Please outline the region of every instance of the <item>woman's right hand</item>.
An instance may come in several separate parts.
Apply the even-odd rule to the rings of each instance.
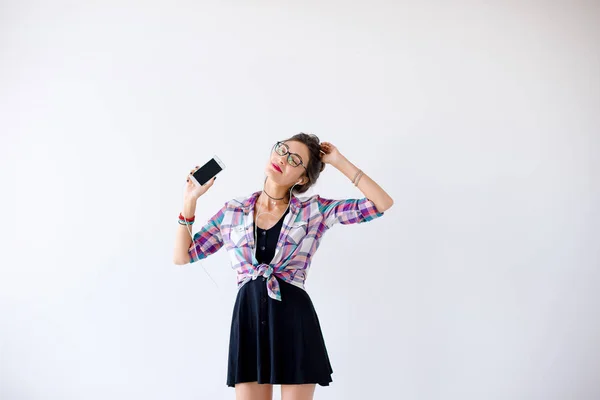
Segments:
[[[187,177],[187,182],[184,193],[184,200],[187,201],[196,202],[200,196],[202,196],[207,190],[211,188],[215,181],[217,177],[214,177],[201,187],[192,179],[192,175],[200,168],[197,166],[191,170],[189,175]]]

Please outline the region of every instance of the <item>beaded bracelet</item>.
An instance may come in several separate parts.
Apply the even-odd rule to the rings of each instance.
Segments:
[[[364,174],[365,173],[361,170],[360,169],[356,176],[354,180],[353,179],[353,183],[356,187],[357,186],[360,180]]]
[[[359,169],[356,173],[352,181],[353,185],[354,184],[357,178],[362,171]]]

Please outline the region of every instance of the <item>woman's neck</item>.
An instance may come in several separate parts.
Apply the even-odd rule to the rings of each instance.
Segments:
[[[283,206],[287,206],[289,202],[290,198],[290,193],[289,189],[283,186],[278,185],[271,180],[267,178],[264,183],[263,189],[258,199],[259,203],[264,207],[271,209],[277,208]]]

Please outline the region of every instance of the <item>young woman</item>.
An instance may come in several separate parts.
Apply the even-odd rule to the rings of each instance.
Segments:
[[[179,218],[180,227],[177,233],[174,262],[179,265],[203,259],[224,247],[229,254],[232,266],[237,272],[238,293],[233,312],[230,337],[227,385],[235,388],[237,400],[271,400],[274,383],[281,385],[282,400],[312,400],[316,385],[327,386],[331,380],[332,370],[316,312],[304,285],[312,259],[326,231],[337,223],[344,224],[362,223],[380,216],[393,205],[393,200],[382,188],[343,156],[333,144],[320,141],[316,136],[301,133],[275,144],[265,168],[266,179],[262,190],[247,197],[229,201],[191,238],[189,224],[193,223],[197,200],[214,184],[215,178],[202,187],[196,186],[188,175],[183,210]],[[315,195],[307,199],[300,199],[295,195],[306,192],[317,180],[327,163],[339,170],[362,191],[365,197],[360,199],[332,200]]]

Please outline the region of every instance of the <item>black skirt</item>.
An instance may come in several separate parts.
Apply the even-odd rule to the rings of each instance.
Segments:
[[[269,384],[304,384],[315,383],[326,387],[331,381],[332,370],[316,312],[308,293],[304,290],[278,279],[282,297],[282,302],[268,297],[265,278],[261,276],[248,282],[239,289],[233,312],[230,336],[227,385],[233,388],[237,383],[254,382]]]

